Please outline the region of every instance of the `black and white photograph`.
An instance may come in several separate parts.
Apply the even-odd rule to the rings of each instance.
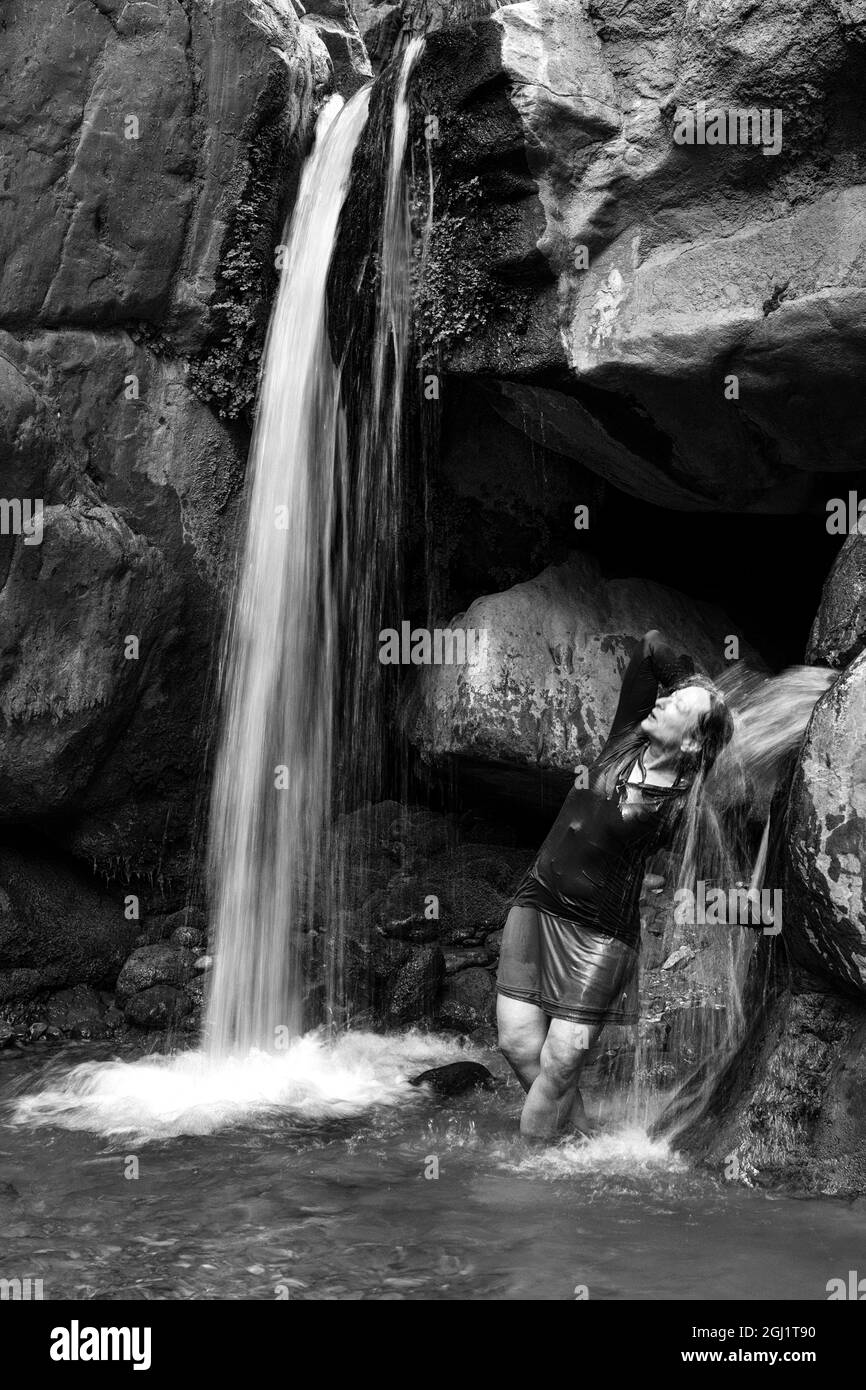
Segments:
[[[0,0],[0,1324],[28,1373],[218,1371],[237,1329],[252,1377],[269,1341],[312,1329],[306,1303],[578,1303],[566,1323],[584,1375],[604,1355],[645,1374],[691,1363],[804,1363],[825,1371],[852,1330],[849,1313],[814,1305],[866,1300],[866,2],[847,0]]]

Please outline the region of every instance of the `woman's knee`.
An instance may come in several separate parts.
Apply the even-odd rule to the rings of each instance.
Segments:
[[[563,1093],[578,1080],[586,1057],[586,1049],[580,1045],[580,1038],[568,1042],[548,1037],[541,1052],[540,1061],[541,1074],[554,1089]]]
[[[520,1066],[531,1063],[538,1063],[541,1050],[541,1044],[538,1038],[527,1030],[513,1027],[500,1028],[498,1041],[500,1050],[511,1065]]]
[[[511,1065],[519,1069],[528,1065],[538,1065],[543,1041],[534,1030],[512,1024],[499,1026],[498,1035],[499,1049]]]

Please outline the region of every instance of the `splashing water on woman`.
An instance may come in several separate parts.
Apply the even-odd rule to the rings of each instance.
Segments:
[[[768,798],[785,755],[799,742],[815,702],[833,677],[804,668],[775,679],[741,675],[724,685],[696,674],[690,658],[676,656],[655,631],[648,633],[628,666],[611,735],[590,771],[589,786],[576,785],[515,894],[505,927],[498,976],[498,1020],[501,1048],[527,1094],[520,1130],[531,1139],[550,1139],[568,1125],[591,1134],[577,1082],[604,1023],[636,1023],[640,934],[639,897],[647,859],[666,847],[672,848],[682,892],[700,881],[737,886],[746,871],[750,790],[757,781]],[[726,1059],[742,1034],[741,985],[751,947],[745,933],[721,932],[704,962],[715,988],[722,982],[722,1008],[698,1050]],[[637,1098],[646,1110],[647,1096],[638,1076]]]
[[[694,1006],[686,1009],[680,1032],[688,1035],[694,1068],[672,1092],[654,1088],[650,1066],[637,1066],[630,1101],[646,1123],[673,1136],[701,1111],[717,1080],[742,1044],[749,1022],[743,1010],[744,987],[760,934],[775,939],[782,931],[781,889],[765,885],[771,862],[771,814],[777,789],[783,784],[792,756],[801,742],[815,707],[839,674],[826,668],[796,666],[773,676],[736,665],[717,682],[733,718],[733,734],[700,787],[694,785],[673,847],[673,865],[680,904],[700,906],[699,920],[684,914],[697,933],[691,970]],[[769,971],[773,958],[769,954],[759,963]]]

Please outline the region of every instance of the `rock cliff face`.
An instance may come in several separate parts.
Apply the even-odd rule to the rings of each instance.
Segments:
[[[858,998],[866,998],[866,756],[866,653],[853,663],[820,702],[811,722],[794,778],[788,809],[787,897],[795,910],[791,948],[797,960],[813,973]]]
[[[851,999],[813,987],[781,985],[776,964],[758,960],[745,1005],[753,1021],[744,1043],[720,1077],[709,1102],[698,1117],[678,1132],[675,1142],[730,1179],[767,1187],[781,1184],[807,1192],[849,1196],[862,1193],[866,1179],[866,1129],[863,1100],[866,1077],[866,1011]]]
[[[823,591],[821,604],[810,634],[807,657],[811,663],[843,668],[862,652],[866,644],[866,532],[850,534],[844,542]]]
[[[624,12],[605,0],[524,0],[465,27],[432,33],[419,78],[426,110],[439,118],[438,138],[430,142],[438,214],[428,288],[444,368],[507,379],[513,411],[535,432],[543,415],[546,440],[635,496],[672,508],[788,512],[823,504],[836,473],[862,472],[863,424],[858,385],[864,354],[864,291],[858,228],[863,217],[860,78],[864,58],[862,17],[832,5],[735,4],[721,13],[645,1]],[[782,142],[777,155],[750,144],[684,146],[674,140],[674,112],[700,103],[723,111],[754,108],[780,113]]]
[[[372,69],[368,53],[361,36],[352,4],[347,0],[312,0],[302,7],[304,22],[310,26],[322,41],[332,61],[336,89],[346,97],[372,79]]]
[[[866,763],[864,752],[866,654],[858,656],[817,704],[799,755],[791,785],[777,804],[782,832],[773,878],[781,885],[785,921],[777,944],[764,943],[753,959],[743,1007],[748,1026],[745,1042],[682,1128],[678,1141],[714,1165],[735,1165],[735,1174],[750,1182],[794,1184],[808,1191],[847,1193],[862,1191],[866,1178],[866,1123],[863,1102],[866,1073]],[[834,592],[839,573],[827,582]]]
[[[32,953],[46,987],[103,980],[116,971],[140,926],[124,919],[124,895],[139,894],[141,913],[189,891],[189,858],[208,731],[205,700],[218,637],[225,584],[234,559],[234,512],[243,477],[258,360],[276,278],[274,255],[319,104],[333,82],[328,54],[315,30],[284,5],[267,5],[264,31],[237,5],[93,0],[68,6],[11,1],[3,14],[0,245],[0,438],[3,498],[41,506],[41,544],[4,523],[0,546],[0,821],[6,833],[40,835],[46,866],[41,877],[32,854],[16,862],[13,890],[6,887],[13,922],[24,921],[27,875],[34,874],[27,920],[51,936],[51,949]],[[24,969],[10,928],[0,948],[0,968]],[[65,900],[61,882],[79,883],[84,868],[104,881]],[[75,941],[86,918],[86,951]],[[92,910],[83,907],[88,891],[100,901]],[[31,989],[19,972],[22,998]]]

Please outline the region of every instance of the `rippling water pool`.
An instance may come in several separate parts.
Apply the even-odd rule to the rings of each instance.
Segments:
[[[691,1171],[683,1161],[636,1131],[608,1131],[588,1145],[571,1142],[527,1151],[515,1137],[521,1097],[516,1085],[442,1101],[408,1086],[406,1077],[436,1062],[475,1055],[504,1077],[501,1059],[460,1052],[453,1042],[416,1035],[388,1038],[354,1034],[335,1049],[307,1038],[288,1057],[263,1057],[209,1074],[198,1053],[171,1059],[133,1058],[108,1066],[111,1051],[91,1046],[4,1055],[0,1061],[0,1277],[42,1278],[46,1299],[574,1299],[584,1287],[590,1299],[826,1299],[826,1281],[862,1266],[866,1241],[866,1203],[795,1199],[738,1188]]]

